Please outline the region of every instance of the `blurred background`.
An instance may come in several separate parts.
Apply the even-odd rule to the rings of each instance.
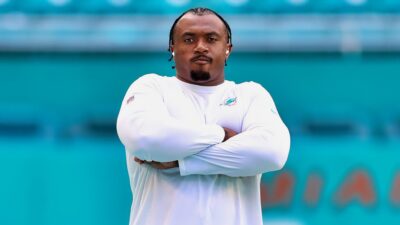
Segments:
[[[41,225],[128,225],[131,197],[124,150],[116,135],[115,124],[121,101],[129,85],[142,74],[151,73],[173,76],[172,63],[168,61],[168,32],[175,18],[186,9],[197,6],[210,7],[223,15],[232,27],[234,48],[226,69],[227,79],[239,82],[252,80],[260,83],[271,92],[281,116],[292,133],[292,145],[288,163],[282,171],[264,174],[262,181],[262,204],[265,224],[277,225],[400,224],[400,90],[400,0],[222,0],[218,1],[172,0],[154,0],[148,1],[126,0],[0,0],[0,225],[36,224]]]

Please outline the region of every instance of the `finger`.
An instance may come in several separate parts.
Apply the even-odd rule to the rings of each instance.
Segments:
[[[140,159],[136,157],[134,157],[134,161],[140,164],[142,164],[146,161]]]
[[[155,161],[151,162],[150,165],[154,168],[159,169],[163,168],[162,167],[161,163],[157,162],[153,162]]]

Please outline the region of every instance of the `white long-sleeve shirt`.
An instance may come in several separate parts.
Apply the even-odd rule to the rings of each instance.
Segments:
[[[222,224],[237,225],[262,225],[260,193],[260,181],[262,173],[281,169],[285,163],[289,153],[290,139],[288,130],[280,118],[273,101],[268,92],[259,84],[252,82],[236,84],[230,80],[216,86],[202,86],[185,83],[174,77],[165,77],[154,74],[149,74],[141,77],[130,86],[123,101],[117,122],[118,135],[125,147],[128,169],[133,197],[131,212],[130,225],[218,225]],[[179,169],[159,170],[147,164],[139,164],[134,161],[134,157],[149,161],[165,162],[179,160]],[[239,133],[223,143],[224,131],[222,127],[230,128]]]

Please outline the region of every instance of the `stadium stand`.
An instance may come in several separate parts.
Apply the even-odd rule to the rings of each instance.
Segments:
[[[78,7],[77,12],[82,13],[104,14],[109,13],[131,13],[135,11],[135,6],[136,8],[137,1],[131,0],[89,0],[81,2],[76,6]]]
[[[5,13],[15,10],[16,4],[15,6],[15,1],[9,0],[0,0],[0,13]]]
[[[252,5],[253,7],[253,11],[259,13],[271,13],[275,14],[286,13],[308,13],[312,12],[312,2],[309,1],[311,0],[273,0],[267,1],[259,0],[255,0]]]
[[[292,149],[284,173],[293,175],[293,184],[286,198],[269,208],[263,198],[265,224],[322,224],[326,225],[347,224],[349,220],[355,224],[378,224],[384,220],[386,225],[399,224],[400,197],[389,199],[393,187],[400,193],[394,179],[397,173],[400,181],[400,104],[398,87],[400,66],[400,0],[148,0],[0,0],[0,168],[3,182],[0,186],[1,211],[0,224],[34,224],[49,225],[58,224],[91,225],[128,224],[131,195],[126,167],[125,152],[117,137],[115,123],[123,96],[130,84],[142,74],[153,72],[168,76],[175,74],[167,50],[169,28],[176,16],[191,7],[205,6],[225,15],[233,30],[234,53],[230,56],[226,70],[227,79],[239,82],[253,80],[263,85],[273,97],[281,116],[289,128],[292,138]],[[334,203],[335,195],[354,169],[366,171],[379,197],[376,205],[366,205],[356,197],[343,210]],[[277,173],[263,174],[265,190],[273,186]],[[321,185],[316,192],[307,180],[319,174]],[[319,193],[313,206],[306,201],[307,193]],[[292,218],[294,223],[281,219]]]
[[[177,14],[189,8],[194,7],[205,6],[214,9],[223,14],[291,14],[295,13],[322,14],[373,13],[395,13],[400,11],[400,2],[396,0],[309,0],[231,0],[211,1],[201,0],[197,1],[191,0],[168,0],[146,1],[124,0],[88,0],[84,1],[70,0],[0,0],[0,13],[20,12],[28,14],[63,14],[67,13],[74,14],[125,14],[164,15]]]
[[[400,12],[400,1],[396,0],[384,0],[380,1],[377,1],[381,4],[377,5],[377,10],[378,8],[379,12],[388,13],[396,13]]]
[[[19,2],[18,7],[23,13],[31,14],[56,14],[73,13],[76,9],[75,1],[73,0],[25,0]]]
[[[135,12],[138,14],[178,14],[191,7],[190,1],[186,0],[172,0],[168,1],[166,0],[164,1],[145,1],[138,3],[136,3],[135,8]]]

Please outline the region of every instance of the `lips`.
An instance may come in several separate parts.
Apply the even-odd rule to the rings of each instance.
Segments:
[[[211,63],[212,61],[213,60],[209,57],[203,55],[199,55],[194,57],[190,60],[193,62],[201,64]]]

